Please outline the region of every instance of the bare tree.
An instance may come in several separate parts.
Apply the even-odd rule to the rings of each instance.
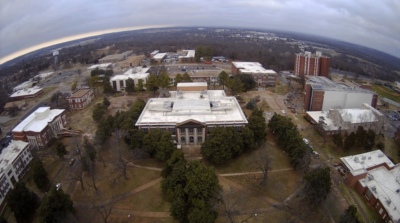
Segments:
[[[127,150],[120,147],[117,147],[113,154],[114,154],[113,161],[114,168],[118,173],[119,171],[119,176],[116,178],[123,176],[125,180],[128,180],[127,174],[128,166],[129,163],[136,159],[141,159],[145,157],[147,157],[148,154],[142,149]]]
[[[254,167],[258,170],[262,172],[263,176],[263,178],[260,184],[263,186],[265,186],[267,182],[268,178],[268,171],[271,170],[271,166],[272,160],[270,156],[270,151],[269,147],[265,144],[260,149],[252,153],[251,161]]]
[[[96,162],[94,161],[90,161],[89,159],[88,172],[90,180],[88,183],[87,181],[87,185],[92,188],[95,189],[95,192],[98,193],[97,183],[101,180],[99,178],[98,171],[96,169]]]
[[[255,216],[256,211],[259,206],[259,200],[251,194],[245,191],[241,191],[234,188],[230,187],[225,190],[220,190],[217,196],[217,200],[220,201],[215,203],[215,208],[226,217],[225,222],[235,223],[238,222],[246,222]],[[238,219],[242,217],[244,219]]]
[[[101,217],[104,223],[108,223],[108,219],[111,214],[112,211],[117,202],[117,198],[116,200],[113,195],[112,198],[108,200],[106,200],[102,192],[98,191],[99,192],[94,195],[92,202],[93,207]]]
[[[75,180],[79,182],[80,182],[82,190],[84,190],[83,175],[84,170],[83,170],[81,161],[79,160],[77,160],[75,164],[70,168],[69,175],[69,179],[71,180]]]

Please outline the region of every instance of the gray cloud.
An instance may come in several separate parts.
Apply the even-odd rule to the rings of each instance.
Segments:
[[[68,36],[109,29],[138,26],[157,25],[200,26],[221,26],[275,29],[320,35],[366,46],[400,57],[400,0],[328,0],[324,1],[310,0],[233,0],[229,1],[215,0],[172,0],[168,1],[154,0],[90,0],[86,1],[74,0],[60,0],[56,1],[44,0],[16,0],[12,1],[0,0],[0,58],[29,47]]]

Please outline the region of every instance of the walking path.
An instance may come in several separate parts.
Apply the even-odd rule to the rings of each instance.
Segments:
[[[258,171],[254,172],[246,172],[236,173],[232,173],[219,174],[217,175],[225,177],[228,176],[237,176],[246,175],[259,174],[263,174],[263,172],[261,171]],[[293,168],[284,168],[286,169],[282,169],[267,171],[270,173],[276,172],[287,171],[293,170]]]

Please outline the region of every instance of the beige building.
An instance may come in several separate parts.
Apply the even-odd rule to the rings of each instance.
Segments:
[[[129,56],[132,55],[133,51],[127,51],[119,54],[115,54],[106,56],[103,58],[99,59],[99,63],[113,63],[124,60],[125,59]]]
[[[169,131],[176,141],[178,145],[199,145],[204,142],[208,134],[211,129],[218,126],[229,127],[235,127],[239,132],[248,122],[238,102],[235,97],[226,96],[224,90],[206,90],[206,83],[178,83],[177,87],[178,91],[172,91],[165,95],[170,96],[165,98],[150,98],[135,125],[145,133],[158,128],[164,131]]]

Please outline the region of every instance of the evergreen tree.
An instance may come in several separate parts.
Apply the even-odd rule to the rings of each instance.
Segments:
[[[59,155],[59,158],[63,158],[63,156],[67,154],[67,151],[65,145],[59,140],[57,140],[56,145],[56,153],[58,157]]]
[[[145,134],[144,134],[142,130],[136,129],[134,129],[130,131],[130,137],[129,144],[129,148],[133,150],[134,149],[139,149],[143,148],[143,142]]]
[[[142,91],[144,90],[144,86],[143,81],[142,79],[139,79],[137,85],[136,86],[136,90],[141,92]]]
[[[38,198],[36,194],[30,191],[26,188],[25,183],[20,181],[14,187],[7,195],[7,203],[13,213],[18,223],[19,222],[32,222],[32,216],[33,216],[38,205]]]
[[[219,80],[219,84],[223,86],[223,90],[224,88],[227,83],[229,79],[229,75],[224,71],[221,71],[218,76]]]
[[[155,93],[158,89],[158,81],[155,75],[154,74],[150,74],[150,75],[145,85],[146,85],[147,90],[152,91],[155,95]]]
[[[41,204],[37,212],[38,217],[40,222],[48,223],[61,222],[66,217],[68,213],[75,213],[76,211],[73,206],[73,203],[68,194],[65,194],[61,188],[57,190],[53,187],[48,195],[45,195],[42,199]]]
[[[244,86],[239,77],[237,76],[233,77],[235,78],[229,78],[227,82],[227,85],[230,90],[232,95],[235,95],[239,93],[243,92],[244,88]]]
[[[155,154],[155,158],[162,161],[166,161],[169,160],[172,154],[176,149],[174,145],[172,136],[170,132],[164,131],[166,132],[163,132],[160,140],[158,143],[158,147]]]
[[[349,149],[353,148],[355,146],[356,140],[356,134],[354,132],[350,133],[345,139],[344,142],[343,147],[348,150]]]
[[[333,143],[339,147],[343,147],[343,139],[341,131],[341,129],[340,127],[338,133],[334,134],[333,137]]]
[[[200,62],[200,58],[203,57],[204,53],[204,51],[203,46],[200,45],[196,47],[195,54],[195,60],[196,62]]]
[[[185,72],[182,77],[182,82],[193,82],[189,74]]]
[[[109,107],[111,104],[111,102],[106,98],[108,97],[104,97],[103,100],[103,105],[104,107],[102,108],[106,108],[105,109]]]
[[[129,77],[126,81],[126,85],[125,90],[128,94],[133,92],[135,91],[135,87],[134,80],[130,78]]]
[[[213,56],[213,51],[211,47],[210,46],[206,46],[204,52],[204,56],[203,56],[205,61],[211,61],[211,60]]]
[[[48,176],[48,174],[44,168],[41,160],[37,159],[35,160],[34,160],[32,165],[33,173],[33,178],[36,185],[40,190],[44,191],[47,187],[50,181],[49,180],[47,176]]]
[[[366,150],[370,150],[374,147],[375,143],[376,134],[375,133],[373,130],[369,129],[366,134],[366,137],[364,147]]]
[[[175,80],[174,85],[177,86],[177,84],[183,82],[183,78],[181,74],[178,73],[175,77]]]
[[[256,146],[254,140],[254,133],[251,129],[247,127],[243,127],[241,136],[242,136],[244,148],[244,151],[248,150],[252,150],[256,149]]]
[[[357,207],[354,205],[350,205],[348,209],[345,210],[344,214],[340,216],[339,223],[362,223],[361,219],[360,221],[357,215]]]
[[[160,140],[163,134],[161,130],[157,128],[158,129],[151,129],[151,130],[148,134],[144,136],[143,143],[144,146],[146,150],[150,155],[150,156],[154,156],[156,153],[159,145],[158,143]]]
[[[103,79],[103,92],[106,94],[110,94],[114,93],[114,89],[111,85],[110,80],[109,82],[109,78],[108,76],[104,76]]]
[[[105,113],[106,113],[106,109],[103,104],[102,104],[99,103],[94,106],[92,114],[92,118],[96,121],[100,121]]]
[[[266,124],[265,119],[263,115],[263,111],[261,108],[255,107],[257,108],[254,108],[251,115],[248,120],[250,122],[249,123],[248,127],[253,131],[254,135],[254,140],[256,144],[258,146],[265,142],[266,140],[267,133],[266,132]]]
[[[359,126],[355,135],[355,145],[356,147],[360,147],[360,148],[364,147],[366,141],[367,133],[362,126]]]
[[[330,171],[331,171],[329,167],[325,167],[327,168],[318,168],[311,171],[307,173],[304,177],[306,184],[303,190],[303,191],[310,201],[315,204],[318,204],[325,200],[331,191],[331,182]]]

